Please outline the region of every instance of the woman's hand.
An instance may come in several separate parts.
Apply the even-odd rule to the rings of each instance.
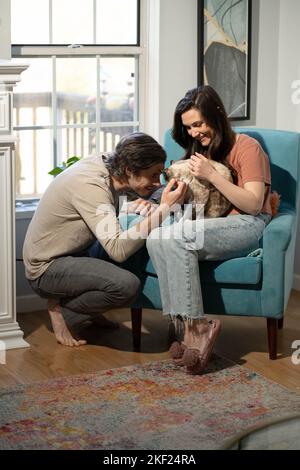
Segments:
[[[199,179],[204,179],[209,181],[210,183],[216,170],[214,168],[206,157],[199,153],[195,152],[195,155],[190,156],[189,168],[193,176]]]
[[[184,198],[186,193],[187,187],[186,183],[179,181],[174,178],[172,178],[168,183],[162,194],[161,201],[161,205],[166,204],[170,207],[171,207],[176,204],[183,204],[184,202]],[[176,188],[172,190],[173,186],[174,187]]]

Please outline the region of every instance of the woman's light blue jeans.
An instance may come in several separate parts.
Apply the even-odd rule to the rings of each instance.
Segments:
[[[194,220],[187,220],[168,225],[164,224],[151,232],[147,240],[147,248],[158,277],[164,315],[170,315],[174,320],[179,314],[182,319],[194,319],[203,318],[204,314],[199,269],[199,261],[206,260],[222,260],[244,256],[257,249],[265,227],[272,217],[268,214],[260,214],[256,216],[248,215],[233,215],[225,217]]]

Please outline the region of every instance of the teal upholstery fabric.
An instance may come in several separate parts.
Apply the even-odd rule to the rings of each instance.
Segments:
[[[292,132],[253,128],[235,128],[236,132],[247,134],[259,141],[270,158],[272,181],[272,190],[276,190],[281,196],[281,202],[279,211],[266,228],[261,245],[262,250],[257,255],[222,261],[200,262],[200,271],[205,313],[253,316],[260,316],[270,318],[282,318],[292,288],[295,247],[299,200],[300,158],[300,133]],[[145,247],[127,261],[127,267],[140,276],[143,286],[141,294],[134,306],[147,308],[161,309],[161,302],[158,281]],[[168,156],[167,167],[171,160],[181,158],[184,152],[173,140],[169,130],[165,135],[164,147]],[[121,224],[124,229],[137,221],[134,216],[122,217]]]
[[[259,257],[236,258],[225,261],[206,261],[200,263],[200,269],[201,281],[205,283],[216,283],[236,284],[238,278],[240,284],[256,284],[260,281],[262,268],[262,256]],[[145,269],[147,274],[155,275],[155,271],[150,258]]]

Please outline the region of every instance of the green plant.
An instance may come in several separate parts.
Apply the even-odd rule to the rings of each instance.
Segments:
[[[66,169],[73,165],[74,163],[78,162],[81,158],[82,157],[72,156],[74,157],[70,157],[66,162],[62,162],[61,166],[57,166],[47,173],[50,175],[55,176],[56,176],[62,172]]]

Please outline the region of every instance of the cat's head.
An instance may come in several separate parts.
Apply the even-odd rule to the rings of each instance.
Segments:
[[[171,161],[171,165],[163,171],[164,176],[167,182],[168,181],[173,178],[179,181],[182,181],[186,183],[188,187],[186,193],[184,202],[187,203],[193,200],[193,191],[190,185],[193,179],[193,177],[190,172],[188,165],[188,160],[180,160],[178,161]]]
[[[164,170],[164,174],[167,181],[168,181],[172,178],[174,178],[178,180],[186,182],[187,184],[191,181],[193,177],[190,172],[188,165],[188,160],[181,160],[177,161],[171,161],[171,165],[167,168]]]

